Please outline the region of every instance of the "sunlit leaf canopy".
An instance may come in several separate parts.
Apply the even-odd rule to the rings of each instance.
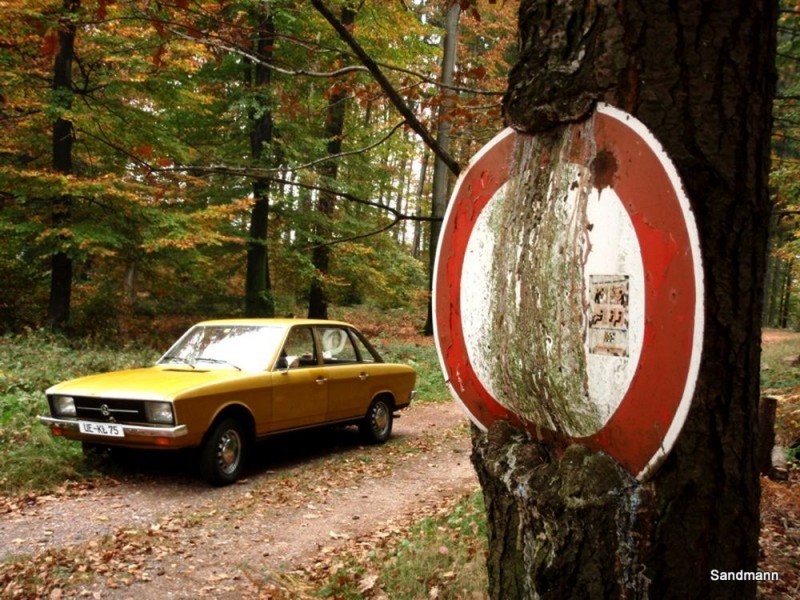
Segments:
[[[324,275],[335,301],[408,305],[426,294],[426,266],[418,257],[425,251],[429,182],[421,179],[427,152],[368,73],[319,14],[307,2],[239,0],[114,1],[110,0],[36,0],[0,3],[4,17],[0,25],[0,106],[4,135],[0,141],[0,233],[6,241],[0,255],[0,271],[8,284],[0,294],[4,327],[40,322],[48,291],[49,256],[64,251],[74,262],[74,297],[78,314],[120,309],[126,302],[135,310],[231,314],[240,311],[253,177],[269,181],[269,266],[280,313],[302,310],[303,295],[314,272],[309,250],[318,244],[334,244],[332,270]],[[445,2],[351,2],[357,16],[351,31],[424,125],[432,130],[444,90],[438,87]],[[453,155],[461,162],[502,126],[499,102],[514,51],[514,7],[486,3],[462,15],[457,89],[447,91],[459,99],[450,115],[458,141]],[[274,24],[269,87],[248,85],[248,70],[258,61],[255,42],[260,21],[267,13]],[[328,98],[344,90],[347,109],[341,156],[328,157],[325,124]],[[53,71],[60,52],[60,32],[70,25],[76,28],[71,89],[53,89]],[[58,172],[53,165],[53,123],[60,117],[73,127],[72,173]],[[249,123],[268,110],[274,127],[272,141],[257,160],[251,152]],[[338,199],[327,239],[320,239],[315,200],[321,189],[334,189]],[[69,220],[54,224],[53,204],[60,198],[69,198]],[[329,182],[317,166],[333,159],[338,163],[338,178]],[[330,9],[338,13],[346,4],[331,0]]]
[[[278,314],[302,314],[310,279],[322,276],[335,303],[376,303],[385,307],[416,305],[426,296],[432,154],[408,125],[370,73],[310,3],[286,0],[28,0],[0,2],[0,114],[4,134],[0,139],[0,274],[6,284],[0,292],[0,326],[9,329],[42,323],[48,296],[50,257],[61,250],[73,259],[75,321],[88,325],[98,312],[240,314],[255,177],[269,182],[269,270]],[[452,156],[461,165],[502,127],[500,101],[516,51],[516,2],[462,1],[454,85],[449,89],[439,86],[447,0],[329,1],[325,4],[337,15],[347,6],[357,13],[351,31],[424,126],[433,133],[440,118],[452,123]],[[794,322],[797,310],[798,199],[800,98],[798,21],[800,6],[784,0],[779,25],[778,78],[771,183],[776,204],[765,314],[769,325]],[[325,132],[329,98],[345,92],[346,113],[341,156],[329,157]],[[248,85],[248,73],[258,61],[256,39],[265,14],[273,20],[268,87]],[[66,23],[76,30],[71,90],[53,89],[53,71]],[[53,169],[53,122],[61,116],[73,126],[72,174]],[[251,123],[268,111],[274,134],[257,159],[251,151]],[[331,244],[331,270],[320,275],[310,260],[314,246]],[[337,193],[333,216],[320,215],[316,199],[325,188]],[[65,224],[52,217],[57,199],[70,198],[70,218]],[[338,174],[334,181],[319,166],[335,160]],[[439,108],[447,94],[457,101],[441,116]]]

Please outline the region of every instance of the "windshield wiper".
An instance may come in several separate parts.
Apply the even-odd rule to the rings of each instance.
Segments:
[[[176,361],[189,366],[194,369],[196,368],[194,364],[187,359],[176,355],[170,355],[162,358],[159,362],[160,363],[164,361]]]
[[[223,359],[204,357],[198,357],[195,361],[204,361],[211,362],[217,364],[225,364],[231,366],[239,371],[243,371],[240,367],[228,361]]]

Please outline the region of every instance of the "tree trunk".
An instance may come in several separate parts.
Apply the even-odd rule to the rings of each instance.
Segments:
[[[758,447],[757,455],[759,473],[762,475],[770,475],[772,468],[772,454],[775,443],[775,434],[774,430],[776,417],[777,405],[777,397],[766,396],[760,399],[758,421],[759,428]]]
[[[316,229],[316,244],[312,252],[312,263],[316,272],[310,284],[308,318],[328,319],[328,298],[325,288],[325,279],[329,271],[330,259],[330,247],[327,243],[330,236],[330,222],[334,215],[336,195],[327,191],[320,191],[317,203],[317,210],[321,223]],[[340,154],[346,113],[348,92],[345,87],[336,83],[329,93],[325,131],[327,141],[327,152],[330,157]],[[338,167],[336,160],[328,160],[318,167],[319,174],[331,184],[337,179]],[[355,21],[355,11],[345,6],[342,10],[340,23],[349,28]]]
[[[264,179],[255,179],[252,184],[254,203],[250,217],[249,235],[246,266],[245,297],[245,314],[249,317],[273,317],[275,313],[269,270],[268,225],[270,208],[269,183]],[[269,93],[271,82],[271,70],[262,64],[271,62],[275,40],[274,19],[268,8],[262,7],[261,13],[257,18],[257,36],[255,42],[255,54],[261,60],[254,64],[248,64],[245,77],[246,83],[254,95],[259,95],[254,100],[257,104],[258,110],[253,109],[249,110],[250,144],[250,152],[253,161],[258,167],[263,158],[265,147],[271,145],[273,134],[272,114],[267,101],[263,96]]]
[[[441,222],[447,206],[448,176],[448,168],[444,161],[437,156],[434,165],[432,183],[432,199],[429,244],[429,290],[432,290],[433,272],[441,226]],[[447,86],[452,86],[454,77],[458,34],[458,25],[461,7],[459,2],[451,2],[446,12],[444,47],[442,63],[441,83]],[[444,86],[438,117],[437,142],[445,153],[449,153],[451,123],[449,113],[454,103],[454,92]],[[429,298],[427,319],[424,328],[424,335],[433,335],[432,302]]]
[[[754,598],[755,581],[713,581],[712,572],[756,571],[758,562],[759,494],[757,451],[761,314],[770,206],[768,190],[771,108],[775,82],[774,60],[777,2],[729,0],[711,3],[702,0],[637,2],[562,0],[523,0],[520,7],[521,56],[511,75],[504,105],[507,122],[521,131],[539,134],[588,117],[596,100],[606,102],[633,114],[651,130],[675,163],[697,221],[705,281],[705,327],[702,359],[690,413],[671,453],[647,483],[637,482],[601,455],[573,446],[558,458],[505,423],[495,423],[486,434],[475,432],[473,460],[484,490],[489,522],[489,577],[491,598]]]
[[[775,283],[778,278],[778,259],[774,256],[773,252],[778,240],[779,232],[778,226],[780,217],[774,207],[770,220],[767,259],[767,264],[765,276],[765,284],[764,309],[763,322],[764,326],[770,327],[774,326],[775,320],[775,302],[774,293]]]
[[[59,50],[55,58],[53,83],[54,97],[61,110],[68,111],[72,104],[72,69],[76,32],[76,25],[70,18],[80,10],[80,0],[64,0],[63,5],[65,16],[61,21],[58,34]],[[73,270],[73,261],[66,251],[60,250],[51,256],[51,280],[48,310],[48,324],[55,329],[63,329],[69,324]],[[58,173],[69,174],[73,173],[72,149],[75,136],[72,121],[59,116],[53,125],[52,138],[53,169]],[[68,227],[71,217],[72,198],[66,194],[52,201],[52,222],[54,229]]]
[[[784,329],[788,327],[791,304],[793,281],[794,260],[791,259],[785,262],[786,266],[786,275],[783,287],[783,298],[781,302],[781,309],[779,326]]]
[[[423,154],[419,180],[417,191],[416,200],[415,216],[420,217],[422,214],[422,205],[426,181],[426,177],[429,159],[429,154],[426,150]],[[421,221],[417,220],[414,223],[414,230],[412,246],[412,254],[414,258],[419,258],[422,250],[422,230]]]

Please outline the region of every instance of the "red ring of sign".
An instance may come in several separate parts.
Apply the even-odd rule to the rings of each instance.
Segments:
[[[645,276],[644,330],[642,348],[635,374],[616,411],[601,430],[575,441],[612,456],[630,472],[641,477],[651,470],[669,449],[684,421],[694,387],[699,356],[697,331],[702,329],[702,313],[697,304],[702,302],[702,281],[696,235],[690,235],[686,219],[693,219],[677,198],[679,193],[665,167],[666,155],[659,157],[649,143],[619,118],[599,111],[595,114],[594,131],[597,151],[609,150],[616,156],[618,169],[611,184],[630,216],[641,250]],[[441,231],[434,278],[434,317],[436,341],[445,374],[454,393],[477,424],[486,428],[497,419],[505,419],[522,426],[538,439],[559,445],[570,441],[564,435],[549,431],[510,412],[485,389],[470,363],[462,328],[460,299],[463,265],[470,236],[481,212],[509,176],[509,169],[517,134],[505,132],[492,141],[487,151],[478,155],[458,183]],[[672,428],[672,439],[665,439]]]

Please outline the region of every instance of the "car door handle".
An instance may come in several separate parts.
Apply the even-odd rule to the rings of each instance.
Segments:
[[[367,379],[369,376],[369,374],[365,372],[363,372],[359,374],[358,378],[363,381]]]
[[[320,376],[315,380],[317,384],[323,384],[329,379],[326,377]]]

